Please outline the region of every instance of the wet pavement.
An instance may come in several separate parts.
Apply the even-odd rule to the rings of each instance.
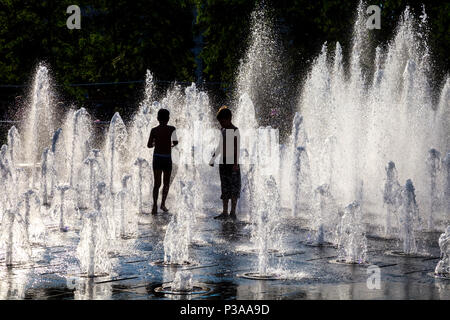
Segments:
[[[80,275],[75,251],[79,235],[78,230],[62,233],[55,229],[49,230],[54,242],[64,245],[44,247],[33,246],[33,263],[6,268],[0,254],[0,299],[160,299],[168,300],[199,299],[287,299],[291,300],[302,299],[450,299],[450,280],[435,278],[431,275],[439,259],[438,233],[423,234],[422,238],[427,248],[427,257],[411,258],[387,255],[386,251],[398,249],[398,241],[368,236],[368,265],[345,265],[330,263],[337,255],[337,248],[308,246],[304,243],[308,232],[302,228],[300,220],[285,221],[281,233],[283,246],[270,253],[269,265],[271,270],[281,277],[277,280],[254,280],[241,277],[244,273],[256,271],[258,256],[251,242],[251,224],[240,221],[233,222],[212,220],[212,213],[198,218],[190,248],[190,265],[180,268],[168,267],[152,264],[164,258],[163,240],[166,226],[170,219],[170,214],[161,214],[155,218],[147,216],[140,216],[139,234],[136,239],[120,240],[119,246],[129,249],[109,254],[114,266],[114,273],[89,279]],[[191,272],[194,285],[204,289],[194,294],[165,294],[154,290],[171,282],[179,270]],[[368,288],[369,265],[376,265],[380,272],[380,288]]]

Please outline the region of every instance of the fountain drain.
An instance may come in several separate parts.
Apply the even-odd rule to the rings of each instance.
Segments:
[[[335,248],[338,247],[334,244],[329,242],[318,243],[310,242],[304,242],[304,245],[310,247],[321,247],[325,248],[326,247]]]
[[[172,288],[172,284],[167,284],[169,285],[164,285],[156,288],[154,289],[155,293],[165,294],[178,295],[190,295],[203,294],[207,293],[212,290],[211,289],[207,287],[200,284],[193,285],[192,288],[186,289],[185,290],[181,289]]]
[[[328,261],[328,262],[334,264],[349,265],[366,266],[370,265],[370,263],[366,261],[358,262],[351,261],[347,261],[342,259],[333,259]]]
[[[265,274],[261,274],[257,272],[249,272],[238,275],[240,277],[253,280],[280,280],[281,278],[281,276],[277,274],[273,273]]]
[[[160,261],[156,261],[149,263],[152,265],[157,266],[170,267],[177,268],[181,268],[187,266],[193,266],[197,264],[193,263],[192,263],[188,261],[187,261],[180,263],[166,262],[163,260],[158,260]]]
[[[427,254],[425,254],[415,253],[409,254],[399,250],[390,250],[385,252],[385,255],[392,256],[410,258],[424,258],[431,257]]]

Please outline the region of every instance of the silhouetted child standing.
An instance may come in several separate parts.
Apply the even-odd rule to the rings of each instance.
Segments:
[[[215,219],[224,219],[228,218],[228,202],[231,198],[231,209],[229,217],[236,220],[236,207],[237,201],[240,195],[241,183],[241,178],[239,162],[240,139],[239,134],[239,129],[231,123],[232,115],[231,110],[226,106],[222,106],[217,113],[217,119],[221,126],[221,138],[218,146],[209,163],[212,167],[216,158],[219,154],[222,154],[219,164],[219,170],[221,185],[221,198],[223,202],[223,211],[220,215],[215,217]]]
[[[163,172],[163,188],[162,192],[161,209],[166,213],[168,210],[165,205],[170,185],[170,179],[172,168],[171,148],[178,144],[178,140],[176,136],[176,127],[167,125],[170,117],[170,112],[166,109],[160,109],[158,112],[157,119],[160,123],[159,126],[152,128],[147,146],[150,148],[155,147],[153,155],[153,169],[154,177],[153,200],[152,214],[155,215],[157,212],[157,203],[159,191],[161,184],[161,176]]]

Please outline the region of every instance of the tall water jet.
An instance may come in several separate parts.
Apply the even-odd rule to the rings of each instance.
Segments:
[[[48,68],[44,64],[40,63],[37,68],[35,74],[31,92],[29,109],[25,119],[23,131],[23,146],[25,155],[24,159],[27,164],[33,165],[38,161],[43,149],[51,139],[52,134],[54,130],[55,123],[53,115],[53,96]]]
[[[43,243],[45,240],[46,231],[43,223],[43,219],[41,215],[41,202],[37,193],[33,190],[29,190],[20,196],[17,206],[17,211],[23,219],[25,230],[26,242],[32,244],[39,243]]]
[[[252,230],[252,240],[254,241],[258,251],[258,262],[256,272],[243,273],[243,277],[251,279],[263,280],[267,280],[279,278],[279,275],[273,272],[270,267],[269,260],[269,251],[275,247],[280,247],[279,240],[281,237],[279,227],[279,213],[280,199],[278,189],[275,178],[271,175],[266,175],[258,169],[256,177],[257,183],[257,206],[255,214],[256,215]]]
[[[89,278],[110,274],[112,271],[112,265],[108,256],[108,249],[109,245],[108,240],[108,222],[104,215],[105,214],[104,209],[102,206],[103,199],[106,189],[106,185],[102,182],[97,184],[96,188],[95,211],[91,211],[84,217],[82,229],[80,235],[80,241],[77,250],[77,256],[80,262],[80,266],[82,273],[87,275]]]
[[[242,111],[242,102],[246,103],[247,97],[242,100],[241,97],[246,94],[255,106],[254,112],[255,118],[262,122],[258,125],[275,125],[270,122],[267,110],[263,110],[261,106],[269,104],[272,106],[273,110],[282,111],[283,100],[286,90],[285,83],[287,78],[284,73],[285,69],[283,65],[283,53],[276,33],[274,30],[275,23],[269,10],[266,6],[262,5],[251,13],[251,36],[245,56],[239,66],[236,82],[237,89],[234,104],[237,104],[236,115],[239,117],[247,117]],[[245,126],[254,126],[251,122]],[[253,114],[249,114],[250,118],[253,118]]]
[[[362,213],[360,204],[355,201],[348,205],[344,210],[337,228],[338,250],[338,258],[334,262],[349,264],[363,264],[367,263],[367,243],[366,234],[362,220]]]
[[[79,182],[77,178],[83,161],[88,155],[90,150],[90,136],[91,128],[90,121],[91,123],[90,117],[87,111],[83,107],[74,113],[71,124],[72,128],[70,140],[71,140],[70,163],[70,178],[69,183],[72,188],[77,187],[78,182]]]
[[[434,217],[437,212],[439,208],[440,200],[437,188],[438,188],[437,182],[439,172],[441,168],[441,163],[440,152],[433,148],[429,150],[429,154],[426,160],[427,167],[429,176],[429,199],[430,203],[429,210],[429,215],[427,220],[428,224],[428,230],[432,231],[434,228],[435,222],[434,224],[435,217]]]
[[[125,157],[127,149],[127,131],[124,123],[119,114],[116,112],[111,120],[109,130],[108,130],[105,153],[105,157],[107,162],[108,174],[108,180],[110,192],[114,195],[120,188],[120,178],[122,173],[121,171]]]
[[[136,167],[135,181],[136,179],[136,193],[138,205],[138,212],[143,214],[144,206],[143,202],[144,200],[144,192],[145,190],[149,191],[145,194],[150,194],[150,183],[148,183],[151,175],[149,171],[150,167],[148,161],[142,158],[137,158],[133,165]]]
[[[66,202],[66,192],[71,189],[69,185],[61,185],[56,187],[56,188],[59,192],[59,204],[58,209],[59,217],[58,222],[59,220],[59,230],[63,232],[69,231],[68,230],[68,228],[66,224]]]
[[[439,245],[441,252],[441,259],[438,263],[435,269],[434,274],[436,277],[450,279],[450,226],[447,226],[445,232],[440,235],[439,240]]]
[[[88,180],[88,201],[87,208],[94,208],[95,197],[96,191],[96,187],[98,183],[105,180],[106,176],[105,160],[101,154],[100,150],[96,149],[92,149],[89,155],[83,162],[84,166],[83,170],[84,172],[84,176],[87,176]]]
[[[14,265],[27,263],[31,261],[32,254],[30,245],[27,234],[27,226],[22,216],[16,211],[8,209],[4,214],[2,220],[0,232],[0,247],[5,250],[5,262],[7,267],[13,267]]]
[[[155,86],[152,73],[147,69],[146,75],[144,98],[140,103],[137,111],[133,118],[129,132],[129,137],[128,141],[130,148],[129,154],[131,158],[130,161],[134,161],[137,156],[149,160],[153,150],[146,147],[151,128],[157,124],[156,115],[159,106],[152,103],[155,96]]]
[[[445,175],[445,180],[444,185],[445,183],[444,190],[444,199],[446,199],[444,205],[446,213],[446,218],[450,220],[450,152],[449,152],[444,159],[444,165]]]
[[[134,205],[132,188],[131,184],[132,176],[130,175],[125,175],[122,179],[122,189],[117,195],[116,200],[120,203],[114,207],[119,209],[118,218],[116,219],[119,223],[116,232],[118,232],[117,237],[124,239],[128,239],[136,236],[138,229],[137,218],[133,209]]]
[[[292,210],[292,216],[296,217],[301,209],[306,210],[308,209],[308,203],[310,196],[310,184],[309,173],[310,171],[308,155],[305,148],[307,140],[306,134],[304,130],[303,117],[297,112],[296,112],[293,119],[292,127],[292,131],[290,139],[290,144],[288,148],[289,153],[287,157],[290,163],[289,178],[290,179],[289,190],[284,190],[290,194],[290,202]]]
[[[54,180],[53,163],[53,155],[50,148],[46,148],[42,154],[41,165],[41,184],[40,188],[42,193],[43,205],[50,205],[50,199],[53,195]]]
[[[413,255],[417,253],[416,236],[415,229],[418,224],[419,226],[419,209],[416,200],[415,189],[411,179],[407,179],[405,186],[400,190],[400,207],[398,211],[398,224],[400,231],[400,238],[403,244],[403,251],[400,252],[400,254],[409,255]]]
[[[2,145],[0,152],[0,180],[4,186],[4,192],[1,193],[2,199],[2,205],[4,209],[11,208],[16,205],[17,192],[18,190],[14,190],[15,186],[17,189],[16,182],[16,173],[13,166],[8,149],[8,145]]]
[[[173,216],[167,227],[164,242],[164,259],[163,264],[168,265],[179,266],[188,264],[192,264],[189,255],[189,245],[192,239],[192,233],[194,214],[194,205],[192,189],[193,187],[193,182],[179,178],[177,185],[179,191],[180,199],[179,198],[176,212]]]
[[[21,163],[23,158],[21,137],[16,127],[12,126],[8,131],[7,142],[11,160],[13,165]]]
[[[398,208],[400,207],[399,199],[401,187],[398,181],[398,174],[394,162],[390,161],[386,167],[386,178],[384,186],[383,198],[383,202],[386,207],[386,211],[385,236],[389,236],[392,232],[391,221],[393,217],[396,217]]]
[[[240,213],[246,210],[249,214],[251,209],[255,207],[255,190],[254,175],[256,167],[257,151],[256,130],[258,126],[255,116],[255,109],[252,101],[247,93],[243,93],[239,100],[239,104],[235,113],[235,123],[240,132],[240,142],[241,150],[240,166],[243,173],[242,178],[242,188],[240,198],[238,204]]]
[[[109,260],[107,248],[108,246],[106,234],[106,227],[104,224],[99,211],[94,211],[87,214],[84,219],[80,237],[80,241],[77,250],[77,256],[80,262],[81,272],[90,278],[107,275],[111,272],[112,266]]]
[[[51,168],[53,172],[52,193],[56,185],[65,184],[70,182],[70,165],[71,161],[68,161],[71,147],[69,151],[65,148],[67,143],[64,138],[68,135],[64,134],[62,128],[58,128],[54,133],[52,140],[51,149],[53,164]],[[68,142],[70,146],[72,145],[72,141]]]
[[[318,187],[314,192],[314,204],[311,209],[310,221],[312,230],[308,238],[308,244],[320,246],[329,245],[336,243],[335,236],[333,230],[335,226],[339,224],[337,213],[337,207],[334,199],[330,191],[330,187],[327,183]]]

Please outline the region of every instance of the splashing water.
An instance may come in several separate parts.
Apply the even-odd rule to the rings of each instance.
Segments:
[[[344,69],[341,45],[336,44],[333,57],[329,58],[329,46],[325,43],[306,80],[300,97],[299,110],[303,116],[307,138],[306,149],[310,160],[312,187],[328,183],[334,195],[339,203],[348,203],[358,198],[359,186],[362,180],[365,187],[363,192],[365,220],[370,217],[372,223],[383,225],[384,215],[382,195],[379,190],[385,176],[382,166],[390,161],[394,161],[400,177],[409,177],[416,182],[418,202],[419,206],[430,204],[428,188],[430,174],[426,166],[427,151],[432,147],[438,150],[448,150],[450,141],[448,135],[449,118],[448,114],[448,78],[441,94],[440,102],[436,105],[432,105],[429,76],[430,72],[428,47],[420,29],[414,24],[415,19],[408,7],[402,14],[395,37],[385,50],[377,48],[373,74],[361,66],[367,62],[368,39],[364,24],[364,7],[361,2],[355,26],[349,71]],[[436,218],[432,225],[435,230],[444,220],[435,214]],[[334,146],[331,150],[326,148],[326,140],[333,136]],[[429,216],[431,204],[422,210]],[[437,200],[432,198],[430,202],[442,202],[442,193]]]
[[[450,226],[447,226],[445,233],[442,233],[439,238],[439,245],[441,252],[441,259],[438,263],[435,269],[435,275],[440,276],[444,276],[448,278],[450,278]]]
[[[367,262],[367,243],[365,231],[362,222],[362,214],[361,207],[357,201],[353,202],[345,208],[337,229],[338,249],[338,257],[337,261],[351,264],[355,263],[359,264]]]

